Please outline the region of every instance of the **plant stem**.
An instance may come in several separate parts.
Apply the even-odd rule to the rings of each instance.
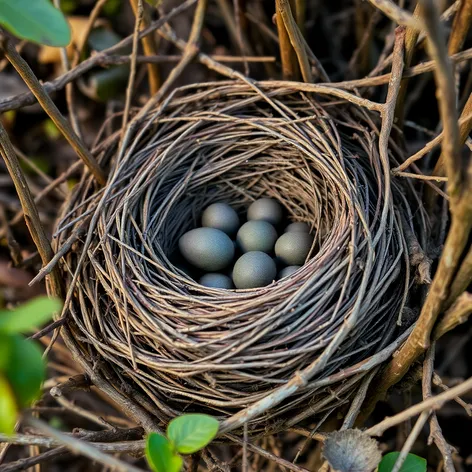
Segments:
[[[16,154],[7,133],[0,119],[0,150],[19,197],[26,223],[33,240],[37,248],[43,263],[45,265],[53,258],[54,254],[49,240],[41,223],[37,208]],[[48,277],[51,294],[56,296],[62,299],[62,286],[60,276],[57,268],[55,268]]]
[[[150,94],[153,95],[159,90],[161,82],[159,68],[158,64],[149,63],[147,66]],[[153,34],[142,37],[142,43],[145,56],[158,56],[158,48]],[[141,31],[149,27],[151,23],[148,12],[144,9],[142,20]],[[130,1],[135,17],[138,18],[139,6],[140,0],[130,0]]]
[[[1,45],[7,58],[35,96],[42,107],[62,133],[67,140],[87,166],[100,185],[104,185],[106,181],[105,175],[92,155],[83,142],[72,129],[70,125],[60,112],[50,97],[49,97],[29,66],[16,50],[4,36],[1,40]]]
[[[280,51],[282,66],[283,78],[286,80],[297,80],[299,75],[296,54],[294,49],[290,41],[289,35],[286,29],[280,8],[279,0],[276,0],[276,23],[278,32]]]

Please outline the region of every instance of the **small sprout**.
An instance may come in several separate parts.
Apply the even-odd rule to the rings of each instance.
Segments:
[[[377,441],[362,431],[354,429],[339,431],[331,433],[325,441],[323,449],[323,455],[326,459],[331,467],[337,472],[371,472],[375,470],[381,460],[381,453],[379,449]]]
[[[169,424],[167,430],[167,437],[156,433],[152,433],[147,437],[146,448],[146,457],[149,464],[154,472],[179,472],[183,464],[183,460],[179,453],[184,454],[191,454],[201,449],[211,442],[218,432],[219,424],[217,420],[210,416],[202,414],[186,414],[172,420]]]

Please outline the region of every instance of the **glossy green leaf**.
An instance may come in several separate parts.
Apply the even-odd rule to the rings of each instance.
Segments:
[[[219,424],[217,420],[209,415],[199,414],[186,414],[172,420],[169,424],[167,430],[167,434],[169,439],[173,444],[177,451],[184,454],[190,454],[195,452],[206,446],[216,435],[219,428]]]
[[[49,0],[0,0],[0,25],[18,37],[24,39],[41,44],[53,46],[67,46],[71,39],[71,34],[69,26],[65,18],[61,12],[53,6]]]
[[[146,444],[146,448],[145,452],[148,463],[154,472],[180,472],[183,465],[183,458],[175,452],[170,442],[162,435],[156,433],[152,433],[147,437]]]
[[[45,297],[38,297],[10,311],[0,311],[0,332],[11,334],[16,333],[23,333],[33,331],[51,319],[53,314],[61,309],[62,303],[56,299]]]
[[[17,419],[17,408],[13,392],[9,383],[5,377],[0,374],[0,432],[4,434],[11,435],[14,433],[15,424]]]
[[[37,343],[23,338],[19,335],[13,335],[11,338],[11,346],[10,359],[7,367],[5,373],[12,387],[17,403],[21,408],[30,406],[33,401],[40,397],[41,390],[41,385],[44,380],[46,371],[45,363],[42,358],[42,352]]]
[[[423,458],[413,454],[408,454],[399,472],[427,472],[427,461]],[[378,472],[391,472],[398,457],[400,453],[398,452],[392,452],[385,455],[380,463],[378,468]]]

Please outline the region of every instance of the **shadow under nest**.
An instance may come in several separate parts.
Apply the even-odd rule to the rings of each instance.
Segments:
[[[222,432],[239,428],[233,416],[258,402],[263,411],[248,422],[249,435],[259,435],[285,430],[310,418],[323,416],[350,402],[364,379],[389,358],[404,337],[412,320],[401,322],[405,307],[414,305],[416,282],[409,256],[412,243],[425,225],[421,207],[409,181],[390,180],[390,165],[399,151],[392,139],[389,143],[390,163],[381,157],[376,116],[342,99],[305,93],[296,88],[228,81],[194,85],[176,89],[164,103],[135,119],[134,135],[119,148],[120,132],[104,139],[94,152],[110,169],[107,187],[100,189],[86,173],[66,204],[57,225],[56,248],[75,241],[60,265],[71,295],[65,308],[68,317],[64,337],[80,351],[80,362],[104,376],[114,387],[162,423],[184,412],[207,412],[222,421]],[[202,287],[174,264],[171,257],[183,232],[198,226],[201,210],[214,201],[225,201],[240,209],[261,196],[273,197],[283,205],[291,220],[309,222],[317,243],[304,266],[293,275],[262,288],[246,290],[221,290]]]

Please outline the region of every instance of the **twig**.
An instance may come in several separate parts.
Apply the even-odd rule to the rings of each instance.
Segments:
[[[457,403],[463,408],[467,414],[467,415],[472,417],[472,404],[467,403],[459,397],[457,397],[453,400]],[[436,386],[440,387],[443,391],[447,391],[450,387],[444,384],[440,376],[435,372],[433,374],[433,382]]]
[[[74,99],[74,90],[72,82],[66,86],[66,99],[68,110],[72,128],[78,137],[82,138],[80,130],[79,120],[76,114]],[[70,66],[67,49],[68,48],[64,47],[60,48],[60,52],[62,67],[65,74],[70,70]],[[61,10],[61,0],[54,0],[54,5],[57,9]]]
[[[433,139],[417,152],[404,161],[402,164],[397,167],[392,169],[392,173],[396,174],[398,172],[403,171],[415,162],[419,160],[441,143],[444,138],[444,132],[442,132]],[[472,100],[470,97],[467,103],[471,102],[469,106],[464,108],[464,109],[459,120],[459,126],[460,140],[462,143],[463,136],[465,136],[463,143],[467,138],[468,133],[472,128]],[[436,165],[434,172],[436,173],[441,172],[439,168],[443,166]]]
[[[71,377],[65,382],[58,384],[51,388],[50,392],[51,396],[57,398],[65,394],[75,391],[79,390],[83,390],[88,391],[91,385],[90,380],[85,374],[80,374],[73,377]]]
[[[141,27],[141,23],[143,20],[144,11],[143,0],[129,0],[133,8],[136,19],[135,20],[135,24],[131,57],[130,71],[126,93],[125,106],[122,119],[122,132],[124,133],[128,121],[136,73],[136,60],[138,49],[138,35]],[[148,69],[149,79],[152,95],[156,94],[158,89],[152,90],[156,85],[156,79],[153,74],[152,70]],[[151,37],[149,36],[143,39],[143,46],[144,48],[145,41]],[[148,67],[153,66],[150,63]],[[155,54],[147,54],[150,55],[157,55]],[[157,82],[159,81],[157,76]]]
[[[435,341],[459,325],[467,321],[467,320],[472,313],[472,294],[467,292],[466,292],[459,296],[453,305],[445,312],[440,321],[435,328],[432,337]]]
[[[392,472],[399,472],[403,464],[406,459],[408,454],[413,446],[423,427],[431,414],[429,410],[427,411],[423,411],[419,417],[407,438],[395,463],[393,469],[392,467]]]
[[[454,19],[449,40],[448,48],[449,56],[457,52],[462,48],[471,24],[472,18],[472,0],[463,0],[460,4],[459,9],[454,18]]]
[[[145,31],[151,24],[149,16],[145,10],[141,0],[129,0],[136,18],[136,23],[138,26],[138,32],[142,21],[143,28]],[[149,63],[148,66],[148,76],[150,92],[151,96],[158,92],[160,85],[160,76],[159,69],[157,64]],[[158,49],[153,35],[147,35],[142,38],[142,43],[145,56],[158,56]],[[141,20],[137,21],[139,17]]]
[[[31,336],[30,335],[30,339],[39,339],[47,335],[51,332],[60,327],[65,323],[65,318],[62,317],[57,320],[51,323],[44,328],[39,331]]]
[[[418,30],[409,26],[406,31],[405,44],[405,56],[404,58],[405,68],[409,68],[411,64],[415,50],[419,34]],[[395,109],[395,120],[397,125],[401,128],[403,128],[404,112],[405,98],[409,81],[405,77],[402,81]],[[417,19],[421,14],[421,6],[418,2],[414,11],[413,16]]]
[[[280,7],[280,1],[276,0],[276,22],[278,34],[283,76],[284,80],[297,80],[299,72],[297,62],[296,53],[291,43],[289,34],[287,31]]]
[[[7,133],[0,120],[0,153],[4,159],[9,173],[11,177],[20,200],[26,223],[29,231],[41,257],[43,264],[47,264],[52,258],[54,254],[50,242],[40,221],[39,214],[32,195],[25,178],[24,174]],[[50,288],[53,295],[60,297],[62,296],[62,286],[59,271],[56,269],[51,272],[49,278]]]
[[[422,30],[422,22],[420,18],[416,18],[408,12],[399,7],[390,0],[369,0],[370,3],[375,7],[380,10],[388,17],[400,25],[410,27],[418,30]]]
[[[402,378],[412,364],[429,346],[431,332],[442,309],[447,293],[468,238],[472,223],[472,194],[463,191],[463,181],[461,164],[458,160],[457,145],[458,140],[457,125],[455,118],[454,82],[452,78],[452,73],[439,27],[439,21],[432,0],[422,2],[426,27],[428,32],[431,52],[438,64],[436,71],[440,107],[444,125],[444,134],[443,149],[447,165],[448,183],[451,199],[452,223],[434,279],[419,318],[412,333],[396,355],[389,364],[376,384],[368,404],[364,410],[364,418],[370,413],[379,399],[384,397],[388,389]]]
[[[99,184],[104,185],[106,181],[105,175],[93,156],[62,115],[54,103],[48,95],[38,80],[29,66],[5,37],[0,41],[7,58],[28,86],[46,112],[79,156],[82,159],[96,179]]]
[[[394,175],[399,177],[412,178],[420,180],[425,180],[439,182],[447,182],[447,177],[432,175],[425,175],[406,172],[396,171],[395,170]]]
[[[45,423],[39,420],[29,417],[28,422],[33,426],[69,449],[74,452],[85,456],[95,461],[114,470],[126,472],[142,472],[142,470],[119,460],[114,457],[103,452],[92,443],[88,443],[66,435],[50,427]]]
[[[446,442],[439,424],[436,413],[433,412],[430,419],[430,434],[428,443],[435,442],[443,457],[444,465],[443,465],[445,472],[456,472],[452,458],[451,448],[447,442]],[[427,352],[423,365],[423,378],[422,382],[423,398],[427,399],[432,397],[432,393],[431,384],[434,372],[435,343],[434,340]]]
[[[447,309],[454,303],[458,296],[462,294],[467,288],[471,282],[472,278],[472,246],[468,251],[461,264],[455,276],[450,288],[448,297],[443,306]]]
[[[381,436],[386,430],[399,424],[410,418],[418,415],[427,410],[437,410],[441,408],[444,403],[452,400],[468,391],[472,390],[472,377],[460,384],[442,393],[427,399],[391,417],[388,417],[379,423],[366,430],[366,433],[372,436]]]
[[[297,56],[299,65],[302,75],[304,81],[308,83],[312,83],[313,79],[303,38],[295,20],[293,16],[289,1],[290,0],[276,0],[276,9],[277,13],[282,19],[291,44]]]
[[[35,456],[17,460],[9,463],[0,467],[0,472],[13,472],[21,470],[27,470],[32,467],[38,464],[43,464],[49,461],[71,453],[68,450],[65,446],[61,446],[56,448],[42,453]]]

